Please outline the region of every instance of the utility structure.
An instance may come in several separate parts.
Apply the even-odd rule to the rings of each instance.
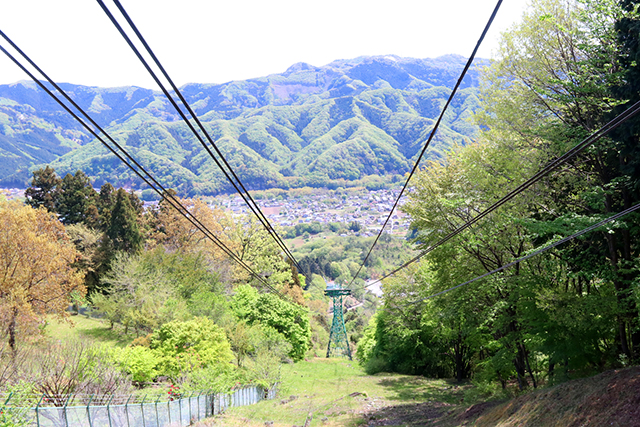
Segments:
[[[332,298],[333,304],[333,318],[330,332],[330,336],[327,351],[327,358],[336,355],[347,356],[351,361],[352,358],[343,317],[343,303],[344,297],[350,295],[351,291],[347,289],[342,289],[340,285],[328,284],[324,294]]]

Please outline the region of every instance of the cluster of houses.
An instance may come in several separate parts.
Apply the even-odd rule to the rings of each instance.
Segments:
[[[256,200],[260,207],[271,223],[287,227],[294,226],[298,224],[317,222],[321,224],[338,223],[351,224],[356,223],[360,225],[360,229],[356,234],[363,236],[376,235],[386,220],[399,193],[399,189],[391,190],[385,190],[374,191],[346,192],[342,194],[326,190],[315,191],[311,194],[294,197],[265,199]],[[386,233],[403,235],[408,231],[409,221],[407,216],[399,210],[405,199],[403,195],[385,229]],[[239,195],[229,195],[216,197],[212,205],[216,205],[237,214],[245,214],[250,210]],[[10,200],[24,197],[24,189],[0,189],[1,194]],[[145,206],[158,204],[154,202],[145,202]]]
[[[360,225],[359,234],[365,236],[377,234],[386,220],[399,194],[399,190],[381,190],[365,192],[363,191],[336,195],[336,193],[321,190],[311,194],[297,197],[262,199],[257,201],[261,209],[273,225],[277,224],[283,226],[294,226],[298,224],[317,222],[321,224],[338,223],[350,224],[355,223]],[[410,219],[398,209],[404,202],[404,195],[395,210],[384,232],[404,235],[408,229]],[[248,210],[247,206],[239,196],[227,196],[216,200],[216,204],[236,214],[245,214]]]
[[[24,193],[25,189],[14,188],[11,188],[7,189],[0,189],[0,194],[1,194],[9,200],[20,199],[24,198]]]

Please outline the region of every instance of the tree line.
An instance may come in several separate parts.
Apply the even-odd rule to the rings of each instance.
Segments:
[[[41,394],[55,389],[75,393],[144,387],[147,382],[162,381],[185,390],[216,389],[225,390],[235,384],[253,382],[269,387],[278,380],[279,364],[322,353],[328,340],[327,303],[321,294],[304,296],[305,279],[283,256],[274,241],[257,220],[249,217],[234,217],[197,199],[177,199],[193,216],[279,293],[271,293],[164,200],[146,209],[136,193],[106,183],[96,192],[88,176],[81,171],[60,178],[50,166],[34,171],[31,186],[25,191],[25,202],[0,200],[0,316],[2,323],[0,350],[0,389]],[[47,338],[49,322],[69,319],[69,305],[101,315],[111,334],[130,344],[123,348],[98,343],[53,343]],[[49,351],[59,355],[61,366],[47,373],[37,367],[51,364],[38,356]]]
[[[358,357],[370,372],[388,370],[442,377],[470,378],[488,387],[523,389],[640,362],[640,215],[636,211],[578,238],[475,283],[429,299],[424,298],[506,265],[533,251],[640,203],[640,121],[634,117],[512,200],[384,284],[384,303],[372,320],[358,348]],[[414,190],[403,210],[411,215],[417,247],[427,248],[480,213],[640,99],[640,73],[638,67],[640,19],[637,12],[639,2],[630,0],[542,0],[534,2],[518,25],[502,35],[498,58],[483,74],[482,109],[474,118],[483,130],[473,144],[454,149],[442,162],[431,162],[412,181]]]

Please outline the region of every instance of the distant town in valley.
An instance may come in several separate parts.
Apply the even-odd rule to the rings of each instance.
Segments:
[[[342,236],[352,235],[366,237],[375,236],[386,220],[399,194],[400,189],[367,190],[362,188],[358,189],[339,189],[335,190],[303,188],[288,191],[276,189],[252,192],[253,196],[263,212],[274,226],[294,227],[298,224],[307,224],[318,223],[324,226],[333,223],[348,224],[359,224],[354,229],[343,230]],[[231,212],[235,215],[243,215],[249,213],[248,207],[238,194],[202,198],[213,208],[219,208]],[[384,232],[404,238],[409,228],[409,217],[399,210],[407,196],[402,196]],[[8,189],[0,189],[0,193],[11,200],[23,198],[25,189],[12,188]],[[156,205],[157,201],[145,201],[146,208]]]
[[[349,189],[343,190],[309,189],[309,191],[277,192],[258,192],[257,202],[264,213],[275,226],[291,227],[300,224],[317,222],[324,225],[332,223],[359,224],[358,231],[350,230],[351,234],[367,237],[377,234],[387,218],[400,191],[399,189],[386,189],[374,191]],[[216,206],[231,211],[235,214],[244,214],[248,212],[246,205],[240,196],[234,195],[217,196],[210,202],[210,206]],[[405,202],[403,195],[393,214],[385,231],[391,234],[404,236],[408,230],[409,218],[397,208]]]

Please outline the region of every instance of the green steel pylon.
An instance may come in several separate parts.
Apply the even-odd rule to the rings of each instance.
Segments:
[[[330,336],[327,351],[327,358],[336,355],[347,356],[351,361],[352,358],[345,328],[343,313],[343,298],[351,294],[350,290],[341,288],[340,286],[334,286],[332,287],[328,285],[324,293],[326,295],[332,298],[333,304],[333,318],[330,332]]]

